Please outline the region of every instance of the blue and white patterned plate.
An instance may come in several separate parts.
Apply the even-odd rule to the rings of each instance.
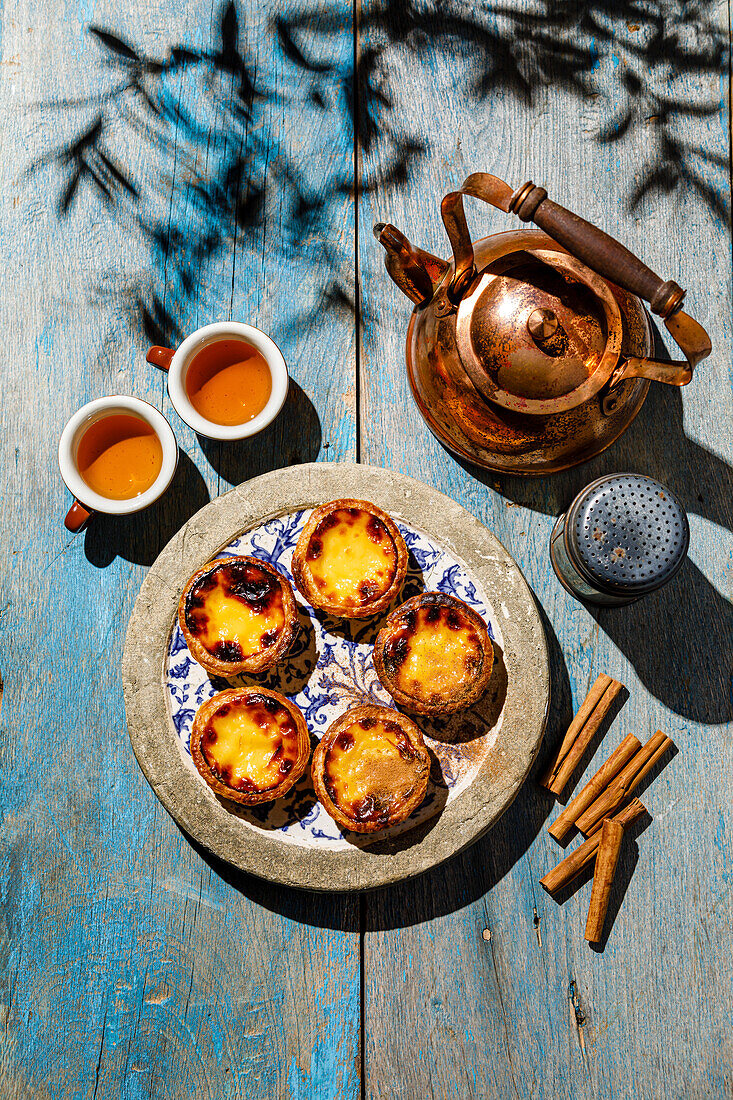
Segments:
[[[382,841],[435,816],[471,784],[497,737],[501,725],[507,678],[501,658],[503,643],[496,616],[477,580],[463,563],[425,532],[398,522],[410,554],[407,576],[401,600],[430,589],[452,594],[475,608],[482,616],[496,645],[497,660],[487,693],[475,707],[446,719],[417,718],[434,761],[426,799],[407,821],[377,834],[344,833],[316,800],[308,771],[285,798],[255,808],[226,803],[227,808],[255,830],[275,831],[283,842],[306,847],[323,846],[335,850]],[[193,771],[211,798],[216,797],[197,773],[189,749],[192,724],[197,708],[217,691],[236,684],[259,684],[281,692],[302,709],[313,738],[318,740],[327,727],[349,707],[363,702],[394,707],[393,701],[379,681],[372,660],[373,643],[385,617],[360,622],[333,618],[311,608],[295,589],[302,628],[286,660],[261,677],[211,678],[191,656],[177,622],[173,625],[163,672],[168,707],[185,765]],[[283,514],[239,535],[222,550],[220,556],[235,554],[252,555],[270,563],[291,579],[292,554],[309,510]]]

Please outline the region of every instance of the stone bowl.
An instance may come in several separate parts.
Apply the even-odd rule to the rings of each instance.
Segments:
[[[493,825],[515,797],[539,750],[549,706],[549,671],[546,641],[535,601],[516,563],[493,535],[468,512],[445,495],[393,471],[357,464],[315,463],[274,471],[245,483],[216,499],[191,518],[163,550],[143,582],[128,628],[122,670],[129,733],[138,762],[160,801],[179,825],[201,845],[239,869],[288,886],[327,891],[370,889],[417,875],[464,849]],[[263,677],[210,678],[189,654],[176,621],[177,602],[188,578],[200,565],[224,552],[259,555],[287,574],[295,542],[311,507],[344,495],[373,501],[390,514],[400,527],[410,550],[410,568],[401,600],[427,588],[450,592],[474,606],[486,620],[495,645],[495,666],[487,693],[474,707],[446,719],[417,718],[433,760],[427,799],[404,824],[375,834],[343,833],[317,802],[307,773],[287,798],[259,807],[241,807],[216,796],[203,781],[191,761],[188,740],[195,709],[216,691],[236,683],[260,683],[283,692],[303,709],[314,741],[345,708],[364,702],[392,705],[372,666],[371,647],[384,617],[359,622],[330,618],[299,600],[301,632],[287,661]]]

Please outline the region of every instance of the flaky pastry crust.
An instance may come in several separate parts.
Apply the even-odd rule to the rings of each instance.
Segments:
[[[490,680],[494,657],[493,647],[485,622],[475,610],[454,596],[438,592],[426,592],[412,598],[401,605],[390,614],[376,639],[373,654],[374,667],[381,682],[397,704],[415,713],[433,716],[448,715],[472,706],[484,693]],[[400,671],[409,651],[410,641],[416,630],[430,631],[432,620],[449,630],[465,630],[468,654],[466,660],[464,681],[442,689],[427,678],[417,695],[406,691],[399,683]]]
[[[191,755],[197,769],[210,788],[217,794],[229,800],[245,805],[254,805],[273,801],[287,794],[304,773],[308,764],[311,749],[310,736],[304,716],[296,705],[277,692],[259,687],[242,687],[227,689],[217,693],[199,707],[193,722],[190,744]],[[265,700],[265,707],[283,708],[292,720],[293,732],[288,755],[291,765],[278,784],[262,790],[254,789],[241,790],[229,785],[214,772],[204,753],[202,742],[212,719],[226,707],[245,706]]]
[[[390,708],[371,705],[359,705],[348,710],[330,725],[314,751],[311,773],[316,795],[326,811],[342,828],[361,833],[373,833],[404,820],[424,801],[430,770],[430,759],[421,731],[410,718]],[[403,774],[397,778],[405,787],[405,769],[407,773],[407,791],[391,790],[389,804],[385,804],[383,795],[384,771],[374,781],[375,789],[367,793],[358,806],[346,802],[338,793],[338,777],[330,773],[332,751],[340,749],[346,738],[346,752],[359,752],[359,734],[368,735],[375,728],[385,727],[398,744]],[[370,782],[368,760],[365,767],[367,788]]]
[[[311,606],[335,616],[353,619],[365,619],[385,612],[402,589],[408,565],[408,551],[403,538],[392,518],[378,506],[368,501],[346,498],[341,498],[321,505],[312,512],[300,535],[293,556],[291,569],[295,585]],[[345,511],[364,512],[376,518],[385,530],[394,548],[395,560],[388,583],[379,592],[359,602],[337,600],[324,595],[315,582],[309,564],[309,557],[313,552],[312,542],[322,524],[336,513]]]
[[[208,562],[191,576],[185,586],[178,605],[178,621],[192,656],[211,675],[230,677],[242,673],[257,674],[272,668],[286,655],[297,635],[299,627],[297,607],[291,586],[287,578],[267,562],[250,556],[232,556]],[[282,604],[283,622],[271,644],[265,645],[254,653],[241,656],[217,655],[205,646],[196,633],[193,620],[195,613],[192,606],[196,599],[196,589],[201,581],[213,574],[217,574],[233,565],[237,570],[248,564],[263,572],[272,582],[269,595],[279,594]],[[255,600],[251,606],[258,606]]]

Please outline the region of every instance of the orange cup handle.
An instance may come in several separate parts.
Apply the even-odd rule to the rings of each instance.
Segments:
[[[88,510],[76,499],[66,514],[64,522],[65,527],[71,532],[76,533],[82,530],[94,513]]]
[[[154,346],[149,349],[146,357],[147,361],[167,373],[174,354],[174,350],[160,346]]]

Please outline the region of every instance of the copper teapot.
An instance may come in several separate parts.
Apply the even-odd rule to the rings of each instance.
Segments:
[[[386,269],[396,284],[415,304],[407,335],[407,366],[411,387],[420,411],[434,434],[451,452],[481,467],[512,474],[539,475],[564,469],[597,455],[621,434],[641,408],[651,379],[680,387],[690,382],[696,364],[711,352],[711,343],[703,327],[680,310],[685,292],[673,281],[664,282],[614,238],[548,199],[546,191],[529,181],[516,191],[492,174],[476,173],[442,200],[441,215],[454,253],[451,263],[414,247],[394,225],[376,224],[374,234],[386,250]],[[502,232],[472,243],[463,208],[463,195],[476,197],[539,228]],[[641,299],[648,301],[686,356],[686,362],[652,359],[654,340],[650,320]]]

